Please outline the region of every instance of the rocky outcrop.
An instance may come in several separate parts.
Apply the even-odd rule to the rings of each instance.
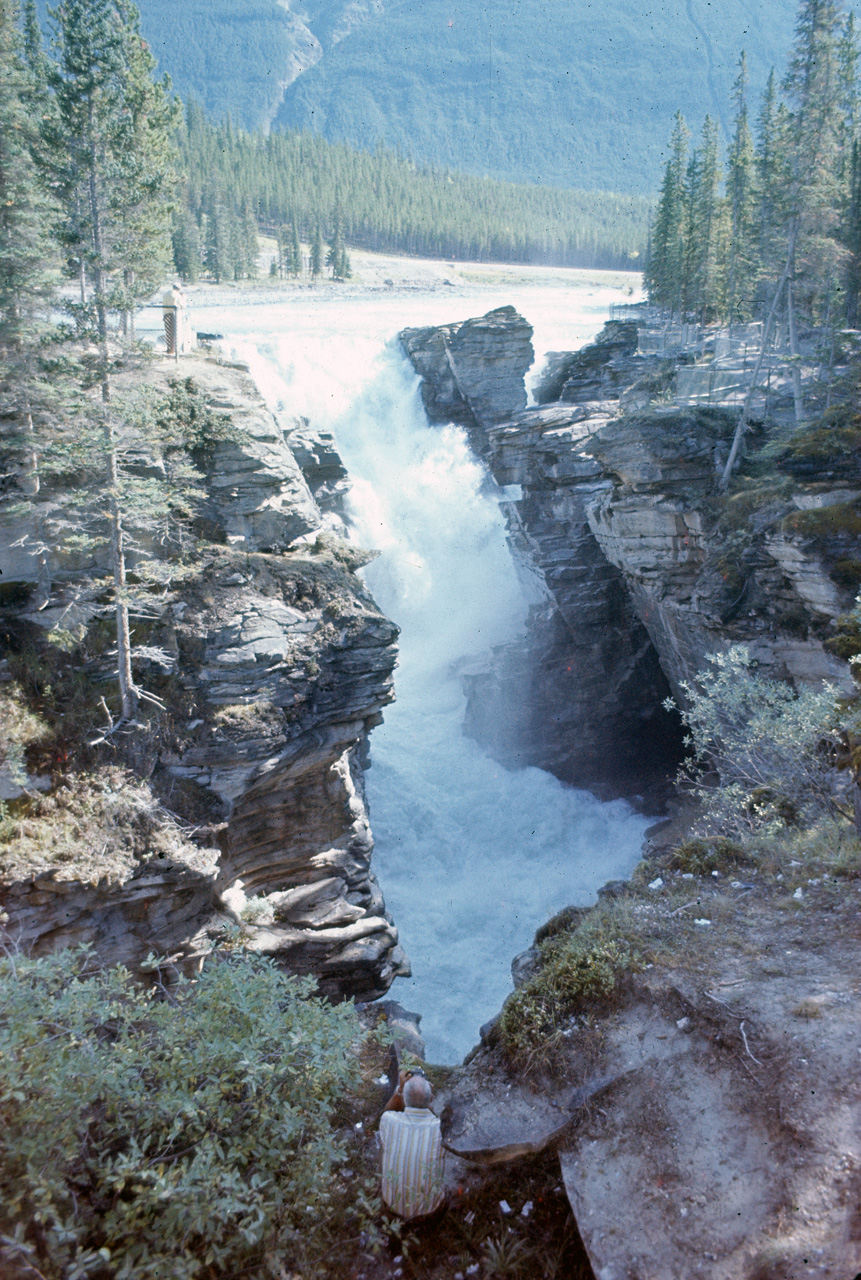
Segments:
[[[105,877],[94,883],[79,879],[68,879],[54,869],[0,885],[1,927],[10,944],[28,954],[38,955],[66,947],[91,946],[106,965],[122,964],[136,972],[152,971],[156,966],[147,957],[155,956],[164,970],[192,976],[213,948],[209,931],[214,923],[214,892],[218,873],[217,850],[201,851],[192,848],[167,867],[156,858],[144,860],[128,874],[117,878]]]
[[[831,680],[848,686],[846,665],[822,647],[832,620],[852,604],[850,593],[838,589],[821,559],[788,530],[777,533],[794,504],[764,512],[762,529],[742,524],[735,531],[722,527],[714,504],[716,460],[723,457],[736,420],[730,412],[705,409],[652,408],[612,419],[582,445],[582,453],[596,460],[610,483],[587,501],[589,527],[605,555],[623,574],[634,608],[648,631],[675,693],[703,667],[708,654],[734,643],[747,643],[765,673],[802,681]]]
[[[525,639],[508,650],[496,652],[486,671],[468,675],[467,729],[506,762],[544,766],[568,782],[630,793],[652,786],[669,770],[678,750],[676,722],[661,706],[669,691],[647,632],[632,608],[623,576],[598,544],[588,521],[588,502],[609,484],[598,461],[572,447],[597,429],[582,407],[523,408],[524,322],[510,307],[468,324],[469,331],[494,349],[495,391],[491,409],[472,414],[470,438],[505,494],[502,504],[514,553],[546,589],[546,603],[533,609]],[[405,350],[424,379],[422,394],[434,420],[468,421],[457,386],[472,385],[471,375],[462,374],[459,351],[446,337],[449,331],[468,329],[466,325],[402,334]],[[616,346],[607,343],[607,354],[614,356]]]
[[[296,551],[291,557],[219,557],[208,568],[205,592],[187,593],[177,633],[185,691],[198,724],[161,753],[158,765],[160,789],[209,794],[226,820],[217,891],[224,905],[245,924],[253,948],[275,955],[295,971],[316,973],[323,990],[369,996],[382,993],[406,964],[370,866],[373,844],[365,806],[359,756],[367,734],[392,696],[397,628],[381,615],[348,566],[362,560],[355,550],[338,543],[333,550]]]
[[[631,383],[631,357],[636,355],[638,347],[638,331],[636,323],[617,321],[607,322],[595,343],[577,352],[552,352],[547,355],[540,380],[535,387],[535,401],[540,405],[558,402],[567,404],[616,398]]]
[[[666,935],[659,962],[639,975],[628,975],[613,999],[574,1013],[558,1029],[563,1047],[548,1066],[526,1078],[508,1062],[491,1028],[467,1065],[452,1072],[438,1096],[446,1146],[476,1167],[515,1162],[547,1148],[557,1150],[563,1180],[596,1280],[759,1280],[791,1276],[843,1280],[861,1268],[861,1147],[857,1138],[861,1106],[856,1064],[861,1047],[858,976],[859,897],[850,881],[836,889],[820,876],[805,880],[800,894],[779,881],[764,883],[755,873],[727,884],[691,876],[628,904],[643,920],[678,920],[678,897],[704,915],[676,937]],[[726,895],[745,900],[743,911],[729,905]]]
[[[196,382],[206,395],[209,408],[223,415],[232,426],[231,438],[216,443],[207,466],[208,513],[212,521],[214,538],[254,550],[279,551],[291,545],[298,537],[321,528],[321,516],[302,470],[302,465],[289,444],[287,433],[263,402],[252,380],[239,369],[227,369],[217,363],[195,362]]]
[[[527,402],[524,378],[533,361],[532,328],[511,306],[505,306],[478,318],[443,326],[401,331],[400,340],[404,350],[423,380],[421,394],[430,421],[434,423],[453,422],[470,428],[483,427],[525,407]]]
[[[339,455],[331,432],[323,428],[316,427],[303,418],[293,419],[281,413],[276,413],[276,419],[282,427],[292,455],[298,464],[319,509],[326,515],[341,516],[343,500],[350,488],[349,477]]]
[[[252,948],[273,956],[292,971],[315,974],[329,996],[379,997],[408,966],[370,866],[373,842],[364,801],[361,764],[369,733],[392,698],[397,628],[383,617],[354,571],[369,557],[328,533],[309,546],[307,536],[321,529],[324,518],[311,489],[334,507],[347,482],[332,439],[270,414],[245,369],[194,357],[181,370],[206,397],[208,410],[229,422],[206,454],[204,499],[199,508],[194,559],[184,571],[180,588],[148,599],[146,621],[136,623],[134,664],[137,677],[166,707],[150,735],[128,735],[135,766],[170,809],[220,848],[202,860],[184,855],[168,868],[145,848],[106,880],[95,862],[84,879],[71,862],[57,867],[43,857],[30,879],[17,875],[1,887],[8,935],[37,950],[88,941],[107,959],[138,968],[151,952],[193,965],[231,919]],[[54,554],[47,565],[29,550],[40,519],[38,501],[0,554],[7,593],[16,591],[15,623],[37,632],[73,621],[83,635],[99,618],[98,553],[84,563]],[[85,669],[93,684],[110,677],[110,656],[95,655]],[[46,603],[35,591],[46,571],[52,596]]]
[[[547,587],[547,603],[533,612],[525,642],[496,657],[493,669],[471,676],[468,727],[506,760],[540,764],[567,780],[589,784],[610,779],[633,790],[648,784],[642,762],[665,772],[679,746],[676,726],[660,706],[668,691],[683,702],[683,688],[705,664],[708,654],[738,642],[747,643],[764,671],[782,678],[849,685],[847,666],[824,647],[837,616],[852,605],[855,566],[861,561],[854,490],[821,480],[769,504],[719,503],[716,476],[726,456],[737,416],[729,410],[663,403],[653,397],[671,387],[673,362],[639,354],[636,323],[610,322],[594,344],[576,353],[554,353],[538,386],[539,407],[525,410],[499,371],[508,360],[511,373],[521,374],[523,321],[509,311],[467,323],[495,349],[495,386],[506,389],[489,412],[473,413],[470,439],[504,492],[503,505],[514,551]],[[422,394],[433,415],[467,423],[458,352],[446,336],[459,326],[404,334],[404,348],[425,380]],[[823,512],[818,525],[809,508]]]

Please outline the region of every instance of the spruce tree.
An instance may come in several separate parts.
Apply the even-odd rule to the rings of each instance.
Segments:
[[[244,201],[240,220],[239,237],[241,248],[240,252],[243,276],[252,279],[256,277],[259,252],[258,227],[257,222],[250,199],[246,197]]]
[[[67,221],[81,237],[81,251],[93,283],[93,293],[79,311],[83,334],[95,336],[98,352],[95,375],[101,391],[102,411],[91,416],[102,442],[105,505],[109,528],[117,645],[121,719],[133,719],[139,695],[132,676],[126,565],[127,532],[117,446],[117,419],[111,409],[111,359],[109,347],[109,316],[127,316],[158,282],[170,258],[170,234],[175,183],[173,133],[178,122],[178,109],[169,96],[169,84],[153,80],[155,62],[140,34],[137,10],[126,0],[63,0],[51,13],[54,24],[56,60],[48,73],[57,108],[45,127],[54,189],[67,210]]]
[[[323,270],[323,239],[319,224],[315,226],[311,244],[310,259],[310,271],[312,278],[315,282]]]
[[[52,13],[57,58],[48,76],[56,98],[57,114],[47,125],[55,190],[66,208],[68,222],[80,236],[86,266],[93,283],[93,295],[81,318],[92,325],[99,348],[99,376],[105,401],[110,399],[108,343],[109,314],[126,313],[153,290],[170,259],[170,231],[176,181],[172,135],[178,120],[178,107],[169,99],[168,84],[152,80],[155,63],[140,34],[137,12],[128,0],[64,0]]]
[[[694,153],[688,166],[686,198],[685,262],[683,296],[685,309],[693,308],[703,321],[712,316],[720,308],[722,287],[719,256],[720,232],[719,188],[721,176],[717,122],[707,115],[702,130],[701,145]]]
[[[205,221],[204,260],[207,272],[216,283],[220,283],[232,276],[229,218],[221,193],[217,190],[209,189],[202,204]]]
[[[336,205],[333,216],[331,237],[328,242],[328,251],[326,255],[326,264],[331,270],[333,279],[342,278],[342,269],[346,253],[343,235],[340,207]]]
[[[291,244],[289,264],[290,273],[297,278],[301,276],[303,267],[301,246],[299,236],[295,211],[292,217]]]
[[[786,220],[785,206],[786,194],[789,183],[788,168],[788,114],[784,105],[779,102],[775,73],[772,68],[763,96],[758,119],[756,151],[757,183],[759,194],[759,216],[758,255],[761,270],[767,271],[773,268],[782,247],[782,235]]]
[[[681,315],[684,291],[686,211],[686,182],[689,133],[682,114],[677,112],[669,145],[670,154],[665,167],[652,235],[649,271],[647,282],[651,297],[660,305]]]
[[[850,11],[846,18],[838,46],[838,63],[840,88],[841,144],[844,168],[851,164],[851,149],[861,130],[861,88],[859,84],[859,45],[854,13]]]
[[[0,0],[0,418],[6,423],[7,442],[21,455],[23,469],[18,486],[32,494],[39,490],[38,448],[36,442],[36,422],[52,393],[42,367],[42,349],[49,326],[49,311],[54,297],[52,270],[56,266],[56,251],[50,236],[50,223],[56,211],[44,195],[32,153],[38,142],[30,109],[32,81],[22,61],[16,0]],[[9,442],[9,428],[16,439]]]
[[[790,271],[790,297],[800,289],[808,312],[815,313],[833,292],[842,270],[843,255],[837,239],[841,193],[843,120],[841,110],[840,40],[843,27],[842,5],[836,0],[801,0],[795,37],[784,86],[791,114],[789,137],[789,220],[796,230],[795,260]]]
[[[734,120],[733,133],[727,159],[727,197],[730,221],[729,236],[729,258],[727,276],[727,313],[731,326],[734,320],[747,318],[752,314],[755,292],[756,258],[756,178],[754,146],[749,126],[746,96],[748,79],[746,59],[743,51],[739,60],[739,69],[733,90]]]
[[[199,278],[201,265],[201,247],[199,231],[195,217],[186,205],[175,216],[172,238],[173,262],[179,276],[186,283],[196,283]]]

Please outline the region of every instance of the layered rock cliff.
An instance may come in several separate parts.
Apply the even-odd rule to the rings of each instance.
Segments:
[[[774,1280],[795,1275],[841,1280],[861,1267],[859,1093],[850,1061],[858,1052],[858,847],[848,830],[788,832],[753,855],[728,841],[687,843],[683,819],[652,835],[632,883],[606,885],[594,910],[568,908],[537,934],[535,946],[511,966],[525,997],[482,1030],[482,1045],[445,1083],[443,1123],[447,1144],[471,1163],[497,1164],[555,1147],[584,1246],[598,1280],[678,1280]],[[549,619],[536,613],[518,657],[534,691],[549,688],[564,652],[621,733],[636,731],[642,751],[652,752],[654,738],[635,708],[665,682],[679,701],[710,654],[742,641],[765,673],[794,681],[851,686],[847,664],[836,656],[837,619],[852,605],[861,568],[857,455],[833,427],[797,436],[774,385],[768,420],[749,432],[744,469],[726,497],[717,483],[739,415],[737,406],[686,406],[676,384],[679,361],[641,354],[636,324],[612,324],[583,352],[553,354],[538,387],[535,409],[500,399],[470,426],[471,440],[502,487],[512,544],[549,589],[548,613],[564,636],[554,650],[539,647]],[[611,999],[585,995],[567,1019],[555,1005],[559,936],[569,939],[574,973],[580,928],[592,964],[619,942],[628,954]],[[534,750],[557,748],[567,768],[589,777],[551,703],[536,701]],[[445,403],[459,375],[451,345],[435,374],[432,336],[424,334],[415,364],[442,392],[425,392],[426,404]],[[625,683],[622,653],[638,635],[655,676]],[[492,327],[499,362],[511,326],[512,368],[519,369],[523,322],[514,315]],[[543,1033],[517,1058],[518,1016],[536,1019]],[[606,650],[589,665],[588,642],[607,632],[610,604],[617,610]],[[507,716],[515,715],[517,686],[500,690]],[[579,698],[559,683],[559,701]]]
[[[502,491],[500,495],[515,555],[544,588],[544,602],[533,608],[523,642],[497,654],[487,670],[470,676],[467,729],[507,762],[545,766],[566,781],[629,793],[654,784],[676,756],[676,724],[660,705],[669,692],[648,634],[632,608],[621,572],[606,557],[588,524],[587,501],[605,482],[600,465],[592,457],[575,455],[571,445],[584,411],[565,408],[527,409],[523,377],[532,360],[531,327],[509,306],[472,321],[435,330],[406,330],[400,336],[404,349],[423,379],[422,395],[431,420],[461,422]]]
[[[402,333],[403,348],[423,378],[423,398],[433,420],[461,421],[500,487],[513,548],[547,588],[547,604],[534,610],[524,643],[501,657],[497,670],[473,677],[468,725],[506,759],[538,763],[566,779],[588,784],[613,778],[633,790],[649,778],[642,759],[665,771],[679,745],[675,725],[660,705],[668,692],[684,701],[683,685],[704,667],[708,654],[738,641],[748,644],[764,671],[784,678],[849,684],[847,666],[824,646],[839,615],[851,606],[856,582],[838,569],[859,561],[852,519],[827,541],[828,511],[837,514],[859,497],[852,474],[826,475],[764,493],[751,482],[740,495],[721,501],[716,482],[738,416],[728,409],[679,405],[668,395],[679,360],[639,354],[637,324],[610,322],[594,344],[576,353],[553,353],[538,384],[536,408],[525,408],[522,380],[530,328],[510,307],[460,325]]]
[[[370,866],[373,844],[363,793],[361,760],[369,732],[393,697],[397,628],[383,616],[354,572],[368,557],[322,529],[324,517],[308,485],[331,507],[344,487],[345,473],[331,440],[315,436],[307,423],[278,420],[269,412],[245,370],[196,357],[182,365],[210,412],[229,426],[206,452],[204,498],[197,509],[195,546],[176,587],[148,595],[145,619],[136,623],[134,662],[138,677],[165,707],[143,730],[106,731],[109,746],[131,765],[180,822],[168,854],[149,836],[102,867],[97,856],[37,849],[29,867],[0,853],[5,930],[14,943],[37,951],[77,942],[90,942],[108,959],[139,967],[151,951],[183,967],[197,963],[232,921],[248,944],[297,972],[314,973],[326,994],[378,997],[408,965]],[[26,680],[28,652],[65,670],[63,652],[55,648],[58,626],[77,636],[76,656],[95,702],[111,673],[110,651],[96,643],[103,605],[98,549],[86,559],[44,550],[36,535],[48,517],[51,495],[43,492],[22,509],[18,500],[6,504],[0,560],[8,608],[4,614],[7,679]],[[62,785],[62,766],[43,785]],[[169,369],[156,369],[154,379],[169,379]],[[195,832],[210,851],[195,848]]]

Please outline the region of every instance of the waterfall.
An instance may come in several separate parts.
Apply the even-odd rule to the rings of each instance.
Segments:
[[[316,312],[316,323],[289,327],[289,321],[234,339],[265,397],[332,429],[353,483],[349,512],[356,541],[382,553],[364,572],[380,608],[402,628],[400,665],[396,675],[397,700],[371,737],[371,768],[366,776],[378,878],[412,964],[414,977],[397,981],[390,995],[421,1014],[430,1060],[455,1063],[477,1042],[479,1026],[497,1012],[511,987],[510,961],[529,944],[537,927],[567,903],[589,904],[604,881],[629,875],[638,858],[646,821],[622,802],[603,803],[538,769],[506,770],[461,733],[465,701],[459,675],[466,663],[519,634],[529,606],[529,586],[518,581],[493,487],[459,428],[429,428],[422,408],[416,377],[391,340],[393,316],[384,324],[335,323],[335,313]]]

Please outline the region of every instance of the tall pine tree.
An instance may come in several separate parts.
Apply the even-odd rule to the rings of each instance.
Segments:
[[[19,14],[15,0],[0,0],[0,417],[6,424],[7,443],[22,461],[18,485],[33,494],[40,488],[35,423],[44,404],[50,399],[50,388],[42,369],[41,348],[48,329],[48,313],[54,295],[52,273],[56,263],[56,253],[49,231],[54,212],[42,189],[33,156],[38,140],[31,111],[33,100],[33,80],[24,65],[18,26]],[[10,430],[16,439],[8,440]]]
[[[667,309],[680,315],[682,310],[685,274],[686,188],[687,159],[689,134],[683,115],[679,111],[675,118],[670,143],[670,153],[665,168],[651,239],[647,283],[652,300]]]
[[[747,97],[748,80],[746,59],[743,51],[739,60],[739,68],[733,91],[734,119],[733,133],[727,159],[727,197],[730,220],[726,307],[730,325],[736,320],[747,319],[753,312],[755,297],[756,253],[756,176],[754,146],[748,122]]]
[[[79,234],[82,259],[93,283],[92,298],[85,298],[79,313],[84,334],[92,331],[99,352],[94,373],[101,391],[102,412],[91,411],[91,421],[101,436],[106,514],[110,533],[121,720],[133,719],[140,695],[132,676],[126,561],[127,523],[117,444],[117,422],[111,407],[110,316],[126,317],[160,279],[170,256],[170,234],[175,183],[173,136],[179,111],[169,96],[169,84],[153,80],[155,62],[141,37],[137,11],[128,0],[63,0],[53,11],[56,59],[47,76],[56,101],[56,112],[47,120],[44,132],[55,191],[65,205],[67,221]]]

